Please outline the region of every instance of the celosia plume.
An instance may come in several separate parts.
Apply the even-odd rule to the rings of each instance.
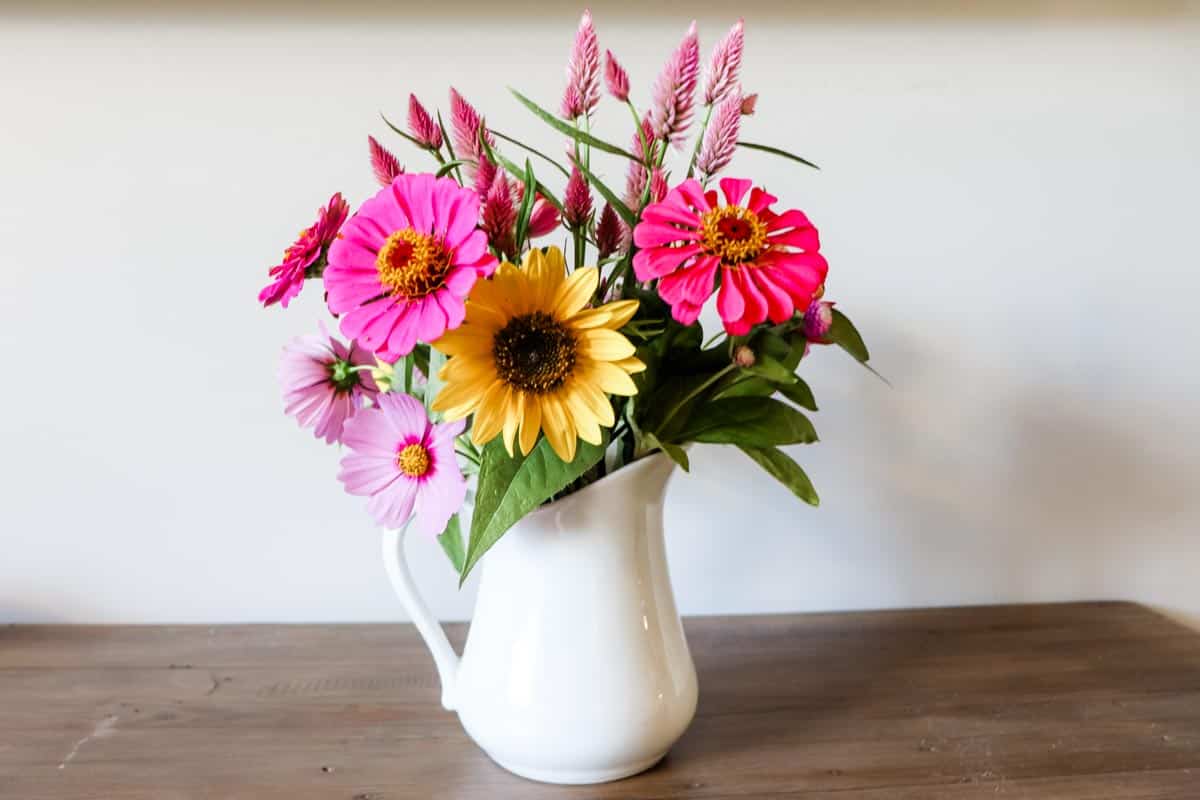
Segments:
[[[585,10],[581,18],[567,66],[568,94],[573,90],[578,99],[579,114],[590,115],[599,102],[600,92],[600,63],[597,37],[589,10]],[[564,95],[564,110],[567,106],[567,99]]]
[[[744,22],[740,19],[714,48],[711,57],[705,92],[705,104],[712,105],[719,103],[737,84],[743,54],[744,40]]]
[[[564,95],[560,107],[560,113],[563,118],[569,120],[574,120],[583,115],[584,111],[582,100],[576,87],[572,84],[568,84],[564,91]]]
[[[371,166],[375,177],[382,186],[389,185],[396,176],[404,172],[404,169],[393,154],[385,148],[373,137],[369,135],[368,140]]]
[[[735,91],[725,98],[718,107],[715,115],[706,131],[696,164],[700,174],[707,178],[714,175],[730,163],[736,149],[740,126],[742,99],[739,92]]]
[[[659,168],[655,168],[651,174],[650,183],[650,191],[649,202],[654,203],[660,202],[665,198],[669,191],[669,186],[664,172]]]
[[[624,198],[626,205],[635,210],[640,208],[642,194],[648,179],[648,172],[643,163],[631,161],[627,173],[626,188]],[[643,139],[645,145],[651,149],[650,155],[645,159],[650,162],[654,155],[653,150],[655,141],[651,118],[647,114],[642,121],[640,130],[635,132],[631,140],[630,152],[645,156],[643,149]]]
[[[605,81],[609,93],[618,100],[624,102],[628,101],[630,88],[629,76],[626,71],[617,61],[610,50],[606,52],[605,71]]]
[[[486,233],[494,249],[505,255],[512,255],[515,248],[513,240],[515,223],[517,215],[513,200],[513,191],[504,172],[500,171],[496,175],[493,183],[485,198],[481,216],[481,226]]]
[[[410,93],[408,113],[408,125],[410,133],[420,144],[432,150],[437,150],[442,146],[443,138],[441,129],[414,95]]]
[[[653,102],[653,125],[656,136],[677,146],[681,146],[693,117],[699,69],[699,46],[696,24],[694,20],[681,43],[664,66],[655,84]]]
[[[586,224],[592,210],[592,197],[586,180],[577,166],[573,166],[571,174],[565,188],[563,200],[564,211],[563,218],[569,227],[574,229]]]
[[[476,169],[474,180],[474,187],[481,200],[485,199],[491,190],[496,177],[498,168],[486,155],[482,155]]]
[[[467,164],[466,170],[469,177],[474,177],[477,169],[476,165],[481,161],[482,149],[480,142],[481,129],[489,146],[494,146],[495,142],[494,138],[484,127],[482,118],[474,107],[463,98],[455,89],[451,88],[450,93],[452,135],[457,157],[476,164]]]
[[[750,116],[755,113],[758,97],[758,93],[753,93],[743,97],[741,104],[741,114],[744,116]]]
[[[596,226],[596,241],[600,259],[604,259],[616,252],[621,247],[623,236],[622,223],[611,205],[605,204]]]

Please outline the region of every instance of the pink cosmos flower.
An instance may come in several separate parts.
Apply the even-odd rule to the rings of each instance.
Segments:
[[[329,335],[322,323],[321,334],[297,337],[284,348],[279,373],[286,413],[296,417],[302,427],[312,427],[315,436],[331,443],[341,440],[345,423],[378,394],[378,388],[368,371],[357,371],[354,367],[375,365],[371,353],[353,341],[348,345]]]
[[[487,250],[487,235],[476,227],[480,217],[478,194],[447,177],[439,179],[430,174],[403,174],[364,203],[348,221],[329,250],[329,265],[323,273],[328,305],[333,314],[341,316],[340,331],[390,362],[411,352],[417,341],[431,342],[462,323],[465,313],[464,302],[478,278],[492,274],[498,262]]]
[[[444,530],[451,516],[459,510],[465,498],[466,482],[456,462],[454,440],[465,428],[465,420],[442,424],[431,424],[421,403],[409,395],[392,393],[378,396],[376,407],[364,410],[349,421],[345,428],[343,442],[351,451],[342,459],[339,477],[349,494],[368,497],[367,510],[379,525],[397,529],[412,520],[416,531],[434,537]]]
[[[348,216],[349,206],[340,193],[335,193],[326,206],[319,209],[317,222],[300,233],[296,241],[285,250],[281,264],[270,269],[269,274],[274,280],[259,293],[258,300],[266,307],[278,302],[285,308],[300,291],[309,268],[317,265]]]
[[[796,309],[807,310],[816,292],[822,287],[829,266],[819,251],[818,232],[799,209],[776,213],[770,208],[778,199],[744,179],[723,178],[719,183],[726,202],[721,206],[716,190],[705,193],[699,182],[691,178],[672,190],[664,201],[648,206],[634,232],[634,242],[640,249],[633,259],[634,270],[639,281],[659,280],[658,293],[672,307],[673,318],[686,325],[695,321],[704,302],[712,295],[719,270],[721,281],[716,307],[728,334],[743,335],[767,319],[778,324],[791,319]]]

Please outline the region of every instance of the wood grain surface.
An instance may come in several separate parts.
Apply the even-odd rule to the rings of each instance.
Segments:
[[[441,710],[432,662],[409,625],[110,627],[11,626],[0,629],[0,799],[164,800],[203,798],[394,800],[398,798],[645,798],[813,798],[909,800],[1012,797],[1075,800],[1200,798],[1200,636],[1140,606],[1122,602],[857,613],[690,619],[685,626],[701,680],[700,706],[694,725],[662,764],[642,776],[596,787],[552,787],[524,781],[497,768],[466,738],[453,714]],[[451,626],[451,639],[461,643],[464,626]]]

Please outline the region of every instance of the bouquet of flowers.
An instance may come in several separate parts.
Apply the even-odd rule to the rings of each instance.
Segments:
[[[817,505],[818,496],[804,471],[780,446],[816,442],[817,434],[804,410],[817,411],[813,393],[797,371],[813,345],[837,345],[865,365],[869,353],[849,319],[824,298],[828,269],[813,222],[750,179],[723,175],[740,147],[767,152],[810,168],[812,163],[779,148],[744,141],[740,130],[758,100],[739,85],[745,31],[740,20],[713,48],[702,83],[700,48],[695,22],[662,67],[644,110],[633,101],[630,77],[610,50],[602,59],[591,15],[585,11],[570,50],[566,86],[556,115],[515,90],[515,100],[565,138],[566,155],[555,158],[489,126],[478,110],[451,88],[446,120],[410,95],[406,126],[385,124],[429,159],[429,172],[410,172],[374,137],[368,137],[370,164],[382,188],[355,210],[337,193],[285,253],[258,300],[286,307],[308,280],[323,282],[326,303],[344,340],[322,330],[285,346],[280,373],[287,412],[325,441],[345,446],[339,478],[382,527],[412,527],[438,538],[461,579],[514,523],[536,507],[569,494],[640,458],[659,451],[688,470],[687,443],[733,444],[805,502]],[[632,117],[626,147],[600,137],[594,127],[603,86]],[[706,340],[698,316],[712,298],[722,328]],[[476,482],[470,529],[464,536],[458,517],[468,493],[468,479]],[[598,177],[623,167],[621,192]]]

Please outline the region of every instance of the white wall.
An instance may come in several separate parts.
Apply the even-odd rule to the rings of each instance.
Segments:
[[[833,267],[829,291],[859,323],[892,390],[832,351],[819,352],[805,368],[820,402],[821,444],[797,451],[825,499],[819,511],[802,506],[730,451],[698,449],[692,475],[671,488],[667,526],[680,605],[689,614],[1130,597],[1200,621],[1200,421],[1197,224],[1200,177],[1200,27],[1194,5],[1107,4],[1102,13],[1060,4],[978,5],[967,15],[938,3],[838,15],[835,3],[805,13],[749,3],[746,86],[763,97],[745,137],[789,145],[825,167],[817,174],[766,157],[744,156],[735,166],[814,216]],[[401,117],[408,90],[436,102],[452,82],[499,127],[556,149],[556,141],[502,92],[508,82],[553,105],[577,10],[503,20],[485,6],[466,19],[433,18],[381,3],[291,17],[282,3],[241,18],[231,3],[216,10],[164,14],[130,5],[83,12],[0,10],[0,186],[2,409],[0,416],[0,620],[85,622],[383,620],[400,618],[378,559],[378,532],[334,478],[338,456],[282,415],[273,370],[284,338],[310,330],[322,309],[311,288],[289,312],[255,307],[266,266],[334,189],[359,202],[373,190],[364,152],[367,132],[394,144],[412,169],[423,164],[378,123],[379,108]],[[686,25],[686,6],[641,20],[595,3],[601,43],[623,56],[644,102],[653,74]],[[469,617],[472,591],[459,593],[433,542],[411,548],[437,613]],[[700,18],[706,49],[731,21],[715,3]],[[600,130],[623,142],[627,117],[609,105]]]

